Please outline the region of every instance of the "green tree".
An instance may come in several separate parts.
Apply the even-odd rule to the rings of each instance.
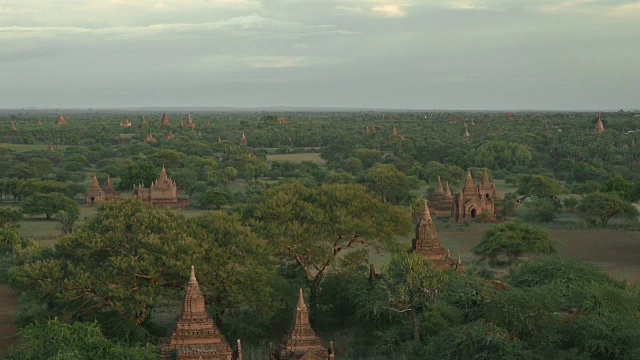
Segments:
[[[203,207],[207,209],[220,209],[224,205],[228,205],[232,203],[232,198],[233,196],[227,188],[217,187],[211,187],[206,190],[198,199],[199,204]]]
[[[131,346],[125,346],[105,338],[97,323],[76,322],[72,324],[63,323],[56,318],[45,323],[34,323],[20,329],[18,342],[11,347],[6,359],[11,360],[27,359],[38,360],[62,359],[129,360],[152,360],[158,358],[158,348],[152,345],[135,344]]]
[[[410,187],[408,177],[393,165],[389,164],[381,164],[373,167],[366,171],[360,182],[373,192],[379,195],[384,202],[390,201],[396,204],[398,203],[408,196]]]
[[[75,208],[70,208],[67,210],[60,210],[54,215],[55,219],[59,222],[58,227],[61,231],[63,235],[67,235],[72,233],[74,229],[75,223],[79,216],[79,209]]]
[[[507,256],[510,261],[518,258],[525,253],[551,253],[555,252],[554,242],[549,234],[543,229],[520,222],[509,221],[502,224],[489,226],[483,231],[483,235],[479,243],[470,250],[476,255],[493,258],[503,254]]]
[[[588,220],[597,220],[605,227],[612,217],[620,216],[630,219],[636,219],[638,216],[638,210],[630,203],[626,201],[617,194],[613,193],[607,193],[597,192],[584,196],[577,208],[586,218]]]
[[[304,273],[307,280],[317,287],[326,273],[335,263],[350,264],[350,256],[357,254],[353,250],[360,248],[368,249],[388,246],[394,242],[394,235],[405,235],[411,226],[410,216],[401,209],[377,199],[362,186],[354,184],[324,184],[319,187],[309,187],[298,181],[288,181],[265,191],[263,196],[253,198],[244,211],[243,217],[251,224],[252,228],[277,249],[278,254],[283,261],[296,263]]]
[[[517,193],[523,195],[547,197],[564,194],[568,192],[568,190],[555,180],[545,176],[539,175],[521,175],[518,180],[518,186]]]
[[[447,278],[443,271],[437,268],[430,262],[418,254],[413,252],[393,256],[381,273],[380,280],[375,284],[382,294],[382,301],[380,305],[392,311],[401,313],[406,312],[411,312],[414,340],[418,345],[420,342],[420,328],[418,320],[418,312],[427,306],[428,302],[436,297],[443,289]]]
[[[131,190],[134,185],[138,186],[138,185],[142,184],[148,187],[152,182],[156,180],[160,172],[160,169],[150,162],[144,162],[140,164],[135,163],[126,168],[123,172],[119,183],[118,184],[118,189],[122,191]]]
[[[36,193],[29,196],[21,202],[22,211],[25,213],[35,215],[44,213],[47,219],[51,219],[52,215],[60,211],[64,211],[71,212],[69,211],[79,212],[79,207],[77,203],[63,194],[55,192],[54,193],[46,194]]]
[[[0,206],[0,227],[7,225],[10,227],[14,227],[18,225],[18,224],[23,218],[23,213],[18,209],[13,209],[9,207],[4,206]]]

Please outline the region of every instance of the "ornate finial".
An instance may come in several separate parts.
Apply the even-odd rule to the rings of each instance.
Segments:
[[[197,284],[197,280],[195,274],[195,269],[193,265],[191,267],[191,272],[189,280],[189,284]]]
[[[428,206],[428,202],[425,198],[424,203],[423,220],[426,221],[430,221],[432,220]]]
[[[299,298],[297,306],[297,309],[303,310],[301,309],[306,309],[306,305],[304,301],[303,291],[300,287],[299,292]]]

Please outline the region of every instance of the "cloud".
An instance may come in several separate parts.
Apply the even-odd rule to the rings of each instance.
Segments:
[[[388,4],[386,5],[381,5],[372,7],[371,9],[374,13],[378,13],[384,16],[391,17],[401,17],[406,15],[401,6],[400,5],[392,4]]]

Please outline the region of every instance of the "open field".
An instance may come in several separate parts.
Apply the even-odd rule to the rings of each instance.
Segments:
[[[321,158],[319,153],[300,153],[296,154],[267,154],[267,161],[288,161],[293,162],[310,161],[318,165],[322,166],[326,164],[326,161]]]
[[[49,150],[49,144],[20,144],[0,143],[0,148],[6,148],[18,152],[24,152],[36,150]],[[57,150],[62,150],[68,146],[65,145],[54,145]]]

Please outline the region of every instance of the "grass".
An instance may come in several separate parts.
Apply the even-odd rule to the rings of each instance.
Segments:
[[[36,150],[49,150],[49,144],[20,144],[0,143],[0,147],[9,149],[18,152],[26,152]],[[63,150],[68,146],[64,145],[55,145],[56,150],[61,151]]]
[[[270,162],[275,161],[286,161],[295,162],[310,161],[318,165],[322,166],[326,165],[326,161],[320,157],[320,153],[301,153],[297,154],[268,154],[266,159]]]

